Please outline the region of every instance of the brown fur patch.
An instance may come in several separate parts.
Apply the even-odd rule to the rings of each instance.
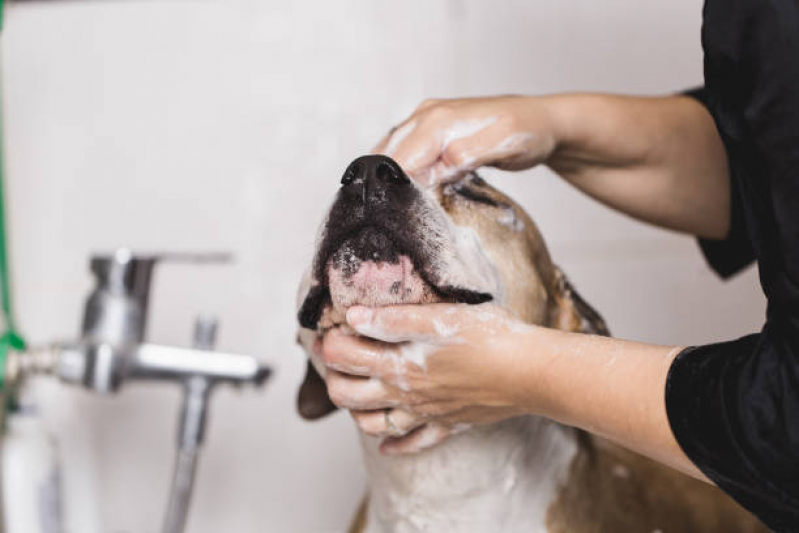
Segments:
[[[547,529],[549,533],[661,532],[666,533],[768,533],[768,529],[753,516],[714,486],[689,477],[649,459],[597,438],[586,435],[577,457],[572,465],[569,478],[564,482],[557,500],[550,508],[547,517]]]

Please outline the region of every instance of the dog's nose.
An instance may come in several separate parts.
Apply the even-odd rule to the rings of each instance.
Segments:
[[[367,155],[357,159],[348,166],[341,180],[342,192],[348,196],[360,197],[364,203],[385,201],[390,195],[392,190],[403,189],[410,185],[410,180],[395,161],[387,156],[379,155]]]

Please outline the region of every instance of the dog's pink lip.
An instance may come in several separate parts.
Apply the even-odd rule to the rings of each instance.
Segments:
[[[357,271],[353,274],[344,282],[351,285],[362,287],[369,287],[375,290],[396,293],[401,293],[408,278],[412,273],[414,269],[413,264],[408,256],[401,256],[396,263],[391,263],[384,261],[379,262],[371,261],[363,261]]]
[[[328,263],[327,270],[330,294],[333,306],[342,311],[354,305],[381,306],[429,301],[434,292],[428,283],[419,275],[411,259],[406,255],[400,255],[395,262],[383,261],[360,260],[352,272],[346,272],[344,268],[336,267],[332,262]]]

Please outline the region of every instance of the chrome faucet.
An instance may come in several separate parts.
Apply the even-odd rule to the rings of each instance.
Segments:
[[[213,317],[201,317],[196,321],[193,348],[183,348],[146,343],[145,338],[150,288],[155,265],[164,260],[197,263],[216,263],[230,261],[228,254],[170,254],[135,256],[127,249],[120,249],[112,254],[93,256],[90,264],[96,283],[85,304],[80,340],[76,342],[58,343],[39,349],[30,349],[14,357],[7,365],[16,382],[26,375],[46,373],[57,376],[63,382],[82,386],[103,394],[115,392],[126,382],[132,380],[160,380],[180,383],[183,388],[183,403],[180,415],[178,437],[178,451],[166,517],[162,529],[163,533],[180,533],[184,531],[194,480],[198,453],[203,439],[210,393],[216,383],[263,385],[271,371],[252,356],[213,352],[218,322]]]

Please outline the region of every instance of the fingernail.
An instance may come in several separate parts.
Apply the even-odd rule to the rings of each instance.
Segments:
[[[371,308],[359,306],[355,306],[350,308],[347,312],[346,318],[349,325],[355,327],[367,324],[371,322],[374,312]]]

